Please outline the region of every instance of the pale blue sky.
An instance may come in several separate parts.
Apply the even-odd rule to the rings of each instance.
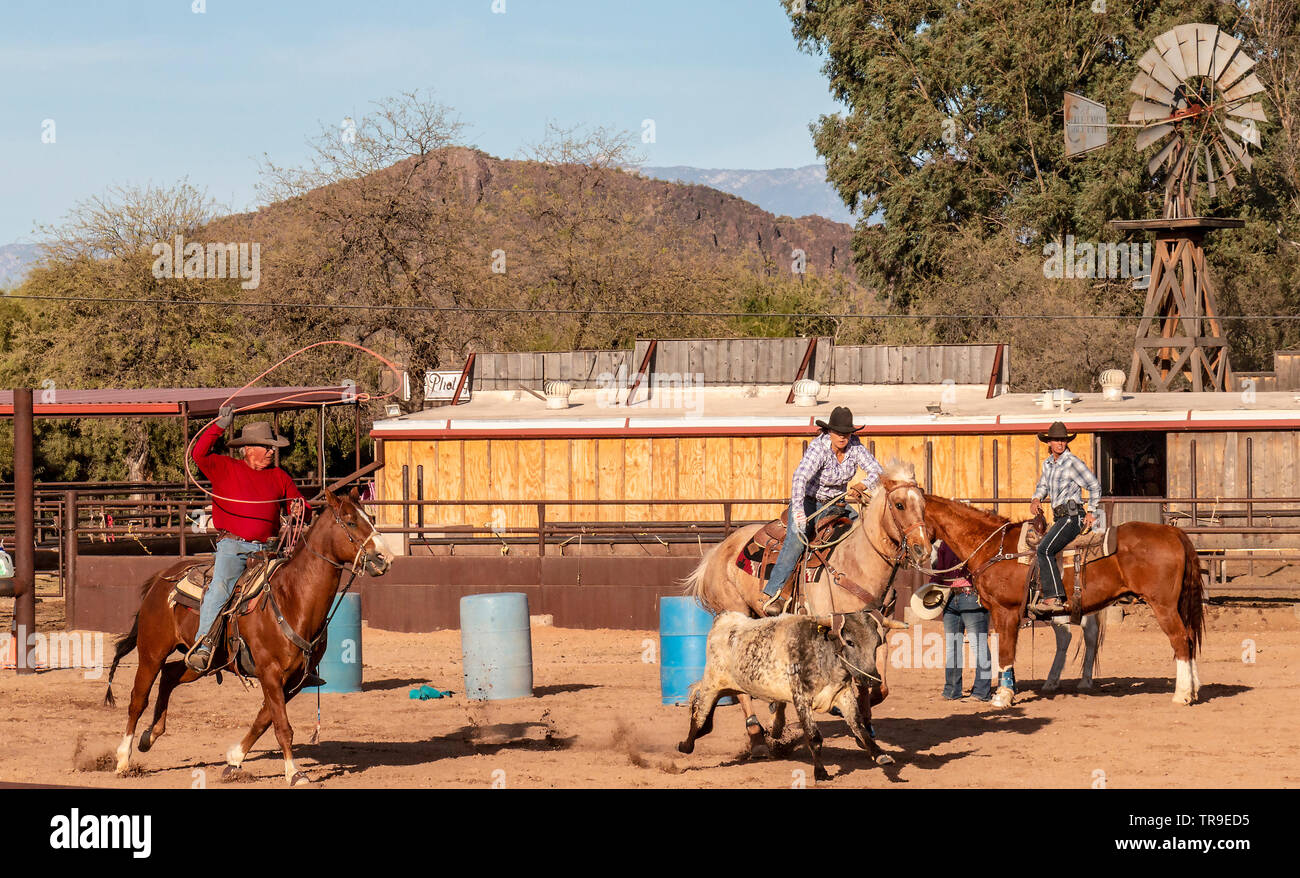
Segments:
[[[3,0],[0,11],[0,242],[33,241],[32,224],[56,222],[77,202],[115,183],[171,183],[185,176],[235,211],[254,207],[258,163],[264,152],[279,164],[294,164],[305,157],[304,140],[323,124],[366,114],[371,100],[429,87],[467,123],[467,140],[491,154],[510,158],[542,136],[547,122],[621,127],[640,133],[643,118],[655,119],[656,142],[641,145],[648,165],[743,168],[794,167],[818,162],[808,130],[809,122],[836,109],[820,70],[822,59],[797,51],[780,0],[609,0],[504,0],[505,14],[493,14],[493,0],[387,0],[261,3],[244,0],[206,0],[206,12],[194,14],[191,0],[84,3]],[[42,124],[53,119],[56,142],[42,143]]]

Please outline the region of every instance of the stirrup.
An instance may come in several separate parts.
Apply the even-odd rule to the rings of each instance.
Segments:
[[[778,604],[782,599],[782,593],[778,592],[777,594],[770,597],[762,606],[762,612],[765,617],[776,617],[782,615],[785,611],[790,599],[786,599],[784,603]]]

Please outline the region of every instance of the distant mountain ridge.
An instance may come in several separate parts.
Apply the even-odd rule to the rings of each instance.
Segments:
[[[814,164],[801,167],[758,170],[746,169],[704,169],[687,166],[642,167],[638,170],[645,176],[670,182],[678,181],[707,186],[738,196],[778,216],[798,217],[816,215],[836,222],[854,225],[857,219],[847,208],[827,180],[825,165]]]
[[[18,286],[37,259],[39,252],[39,245],[15,243],[0,246],[0,289],[10,289]]]

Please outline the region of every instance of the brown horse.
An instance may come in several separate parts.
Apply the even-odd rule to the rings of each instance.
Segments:
[[[896,563],[905,561],[918,566],[929,560],[932,539],[925,526],[923,492],[916,483],[913,465],[891,460],[882,478],[881,485],[864,508],[851,530],[830,556],[830,564],[869,596],[869,601],[835,583],[832,576],[824,574],[818,581],[805,586],[809,614],[816,616],[857,612],[869,605],[878,609]],[[766,595],[762,592],[764,581],[741,570],[734,561],[762,525],[749,525],[739,529],[704,555],[696,569],[683,580],[685,592],[694,595],[701,605],[714,614],[730,610],[761,618]],[[861,712],[869,722],[870,707],[883,701],[889,692],[885,672],[885,647],[882,643],[876,660],[881,679],[880,687],[862,688]],[[756,720],[747,723],[752,748],[765,745],[763,730]],[[777,705],[771,737],[780,738],[784,723],[783,705]],[[747,719],[754,716],[749,695],[738,695]]]
[[[1088,563],[1082,599],[1082,613],[1093,614],[1125,596],[1136,596],[1146,602],[1173,647],[1176,664],[1175,703],[1194,703],[1200,684],[1195,660],[1204,632],[1201,568],[1194,546],[1181,528],[1144,522],[1130,522],[1118,526],[1116,554]],[[1019,626],[1026,606],[1028,566],[999,556],[1014,555],[1023,522],[1011,523],[1008,519],[963,503],[927,494],[925,498],[925,520],[958,556],[965,559],[981,601],[990,612],[991,627],[999,636],[999,664],[1003,674],[992,704],[1003,708],[1011,705],[1015,692],[1014,663]],[[1073,571],[1065,564],[1063,583],[1068,596],[1073,590]]]
[[[342,498],[326,490],[327,505],[296,547],[290,559],[275,570],[267,587],[270,592],[260,609],[238,619],[239,632],[250,649],[264,696],[264,702],[245,739],[229,749],[223,780],[239,776],[243,759],[272,722],[284,756],[285,776],[290,785],[309,781],[295,766],[292,756],[292,732],[285,705],[298,690],[304,675],[325,650],[324,631],[342,571],[379,576],[386,572],[393,557],[362,507],[355,489]],[[169,606],[168,598],[177,573],[198,563],[187,559],[150,578],[142,590],[142,602],[130,632],[119,640],[110,671],[105,703],[113,706],[112,679],[120,660],[137,647],[139,663],[131,696],[126,733],[118,749],[117,773],[124,774],[129,768],[134,733],[155,680],[161,674],[153,721],[141,737],[139,750],[146,753],[165,730],[168,702],[175,687],[201,678],[181,660],[165,661],[176,649],[187,650],[197,637],[198,613],[180,606]],[[209,673],[219,669],[215,660]],[[274,618],[277,608],[283,619]]]

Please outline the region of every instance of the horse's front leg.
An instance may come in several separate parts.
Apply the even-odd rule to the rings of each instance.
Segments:
[[[222,775],[222,780],[229,781],[238,779],[244,775],[242,768],[242,762],[251,751],[256,742],[271,724],[272,718],[272,712],[268,698],[264,694],[264,702],[249,731],[240,743],[231,746],[227,752],[227,764]]]
[[[292,757],[292,747],[293,731],[288,719],[283,679],[279,673],[269,672],[259,676],[264,689],[266,702],[270,709],[272,723],[283,753],[286,780],[290,786],[311,782],[306,774],[298,770]]]
[[[990,609],[990,621],[999,638],[999,656],[1000,680],[992,701],[992,706],[1003,708],[1011,706],[1014,700],[1015,688],[1014,664],[1019,626],[1019,608],[1008,609],[1001,605],[996,605]]]

